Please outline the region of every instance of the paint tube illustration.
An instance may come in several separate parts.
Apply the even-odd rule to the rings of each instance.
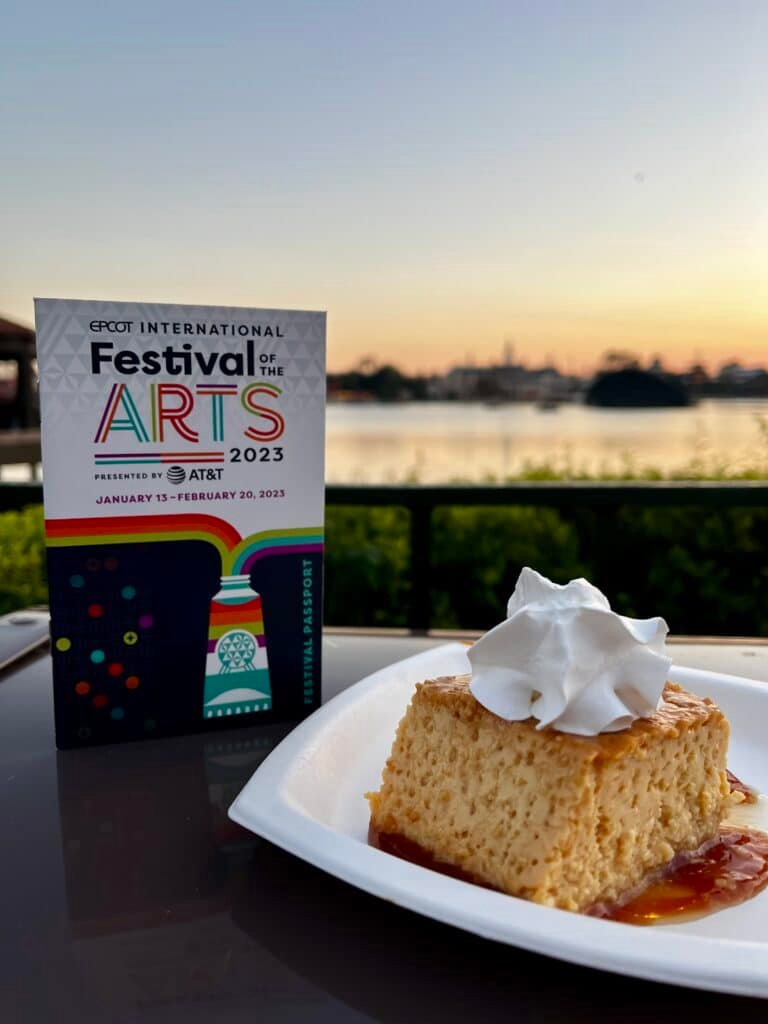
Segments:
[[[211,600],[210,609],[203,710],[204,718],[215,718],[271,710],[272,702],[261,598],[251,587],[249,575],[222,576],[219,592]]]

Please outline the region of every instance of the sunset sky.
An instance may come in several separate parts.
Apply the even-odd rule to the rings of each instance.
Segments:
[[[768,4],[762,0],[562,0],[370,3],[304,0],[199,3],[194,0],[42,3],[8,9],[0,21],[4,42],[0,72],[2,167],[0,314],[32,324],[32,295],[328,309],[330,369],[347,368],[366,354],[414,370],[441,370],[471,354],[479,362],[500,356],[505,339],[531,364],[551,356],[567,370],[588,370],[607,347],[661,354],[674,366],[699,358],[715,366],[727,358],[768,363]]]

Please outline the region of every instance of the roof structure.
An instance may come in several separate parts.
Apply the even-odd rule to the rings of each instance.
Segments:
[[[34,352],[35,333],[33,329],[3,317],[0,317],[0,342],[12,341],[16,344],[29,345],[32,351]]]

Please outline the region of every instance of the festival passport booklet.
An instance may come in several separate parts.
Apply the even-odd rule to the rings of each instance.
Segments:
[[[45,508],[57,745],[67,747],[297,719],[312,711],[320,702],[324,481],[325,313],[274,310],[38,299],[36,307]]]

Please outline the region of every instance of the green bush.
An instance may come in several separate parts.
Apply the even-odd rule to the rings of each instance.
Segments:
[[[629,506],[616,509],[569,508],[565,511],[527,507],[444,508],[434,511],[431,556],[431,595],[432,627],[485,629],[502,618],[506,602],[521,566],[529,564],[560,583],[582,574],[606,592],[617,611],[636,616],[664,615],[675,634],[768,635],[768,508],[661,508]],[[347,626],[406,626],[409,595],[409,516],[404,509],[331,506],[327,511],[325,622]],[[47,602],[42,509],[38,506],[0,514],[0,612]]]
[[[325,623],[349,626],[405,626],[410,589],[408,579],[409,553],[409,515],[404,509],[333,506],[326,510]]]
[[[567,580],[587,573],[587,568],[581,558],[577,531],[556,510],[545,508],[517,507],[451,507],[436,509],[433,514],[431,559],[432,609],[433,624],[442,628],[486,628],[500,619],[521,568],[528,564],[552,579]]]
[[[614,608],[625,614],[644,616],[661,613],[667,620],[672,631],[679,634],[768,635],[768,606],[765,599],[768,583],[768,508],[709,508],[693,507],[659,508],[626,507],[618,510],[592,543],[594,580],[610,595]]]
[[[676,634],[768,635],[768,508],[630,507],[613,508],[570,508],[564,511],[527,507],[457,507],[434,510],[431,557],[431,625],[436,628],[486,628],[500,620],[520,569],[529,564],[559,583],[583,575],[604,591],[617,611],[639,617],[662,615]],[[326,623],[338,625],[405,625],[408,594],[408,519],[399,509],[328,509]]]
[[[38,505],[0,514],[0,614],[23,607],[47,603],[48,599],[45,566],[43,507]]]

